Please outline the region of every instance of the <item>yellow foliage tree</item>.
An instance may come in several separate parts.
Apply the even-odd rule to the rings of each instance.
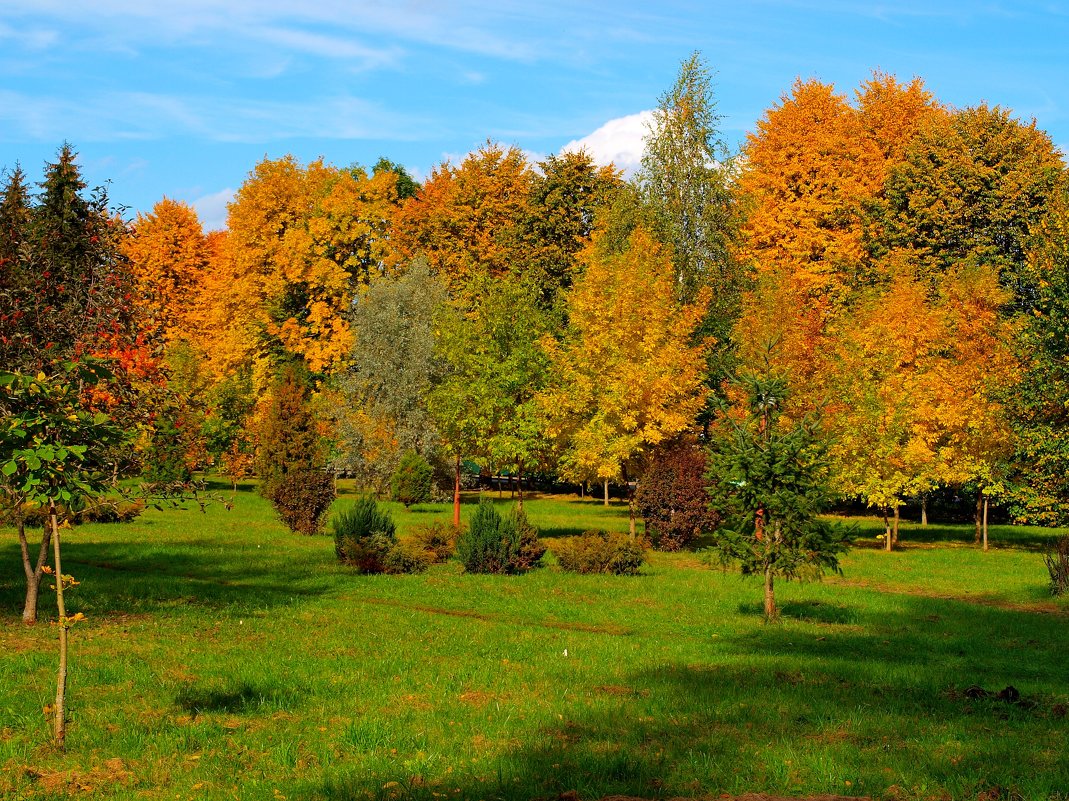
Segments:
[[[132,233],[123,243],[123,252],[130,261],[140,298],[140,307],[149,334],[169,345],[179,339],[189,339],[194,329],[201,295],[200,290],[210,258],[209,246],[196,213],[191,206],[165,197],[155,205],[149,214],[139,214],[133,226]]]
[[[561,343],[549,338],[543,341],[551,362],[551,380],[540,400],[547,420],[547,433],[563,444],[562,468],[565,474],[580,480],[596,477],[606,482],[624,478],[628,467],[648,449],[689,427],[703,405],[707,391],[703,384],[704,346],[691,342],[704,310],[704,304],[682,305],[677,304],[674,267],[670,254],[641,226],[632,232],[626,251],[608,254],[598,248],[597,238],[582,254],[585,271],[574,287],[568,300],[569,330]],[[631,530],[634,535],[634,509],[632,493]]]
[[[534,175],[521,151],[514,147],[506,149],[496,143],[488,142],[455,167],[445,163],[434,169],[416,197],[408,200],[397,217],[396,244],[405,260],[422,255],[454,295],[463,294],[474,276],[483,274],[498,278],[526,260],[526,248],[520,227],[527,215]]]
[[[950,365],[943,354],[949,328],[944,311],[928,302],[926,288],[907,274],[896,276],[887,290],[878,292],[860,304],[855,313],[843,321],[835,356],[835,397],[827,412],[834,439],[830,451],[839,492],[848,496],[857,496],[883,512],[885,523],[885,546],[889,551],[897,540],[899,509],[907,497],[928,491],[940,483],[939,451],[946,408],[942,383]],[[894,526],[889,523],[888,513],[893,510]]]

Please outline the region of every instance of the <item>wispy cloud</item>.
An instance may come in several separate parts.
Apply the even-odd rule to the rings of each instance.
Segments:
[[[353,96],[333,96],[293,102],[226,98],[186,97],[142,92],[112,93],[75,99],[42,98],[0,89],[0,141],[26,139],[56,141],[76,135],[79,141],[101,141],[123,139],[156,139],[174,136],[190,136],[205,140],[225,142],[265,143],[295,137],[315,137],[329,139],[377,139],[414,140],[413,132],[426,128],[426,121],[416,115],[387,111],[375,104]]]

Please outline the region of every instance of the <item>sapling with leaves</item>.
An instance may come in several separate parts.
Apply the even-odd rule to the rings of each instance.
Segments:
[[[817,429],[817,418],[811,415],[795,421],[785,418],[786,382],[767,374],[736,378],[736,390],[741,392],[742,402],[737,408],[722,407],[708,451],[712,506],[727,522],[718,530],[709,554],[723,564],[737,564],[744,574],[764,577],[764,616],[769,623],[778,618],[774,589],[774,579],[819,578],[825,571],[840,572],[838,557],[848,545],[848,532],[820,518],[829,498],[826,448]]]
[[[27,612],[30,612],[30,590],[34,595],[32,612],[36,613],[36,591],[43,572],[53,573],[58,612],[59,662],[55,705],[50,707],[56,745],[63,748],[66,730],[65,706],[69,628],[84,619],[83,614],[67,615],[64,591],[78,583],[63,573],[61,555],[61,531],[70,527],[68,512],[98,501],[112,489],[109,455],[129,440],[129,435],[106,414],[90,409],[82,402],[85,389],[111,377],[105,368],[93,360],[79,362],[62,362],[34,375],[0,371],[0,487],[7,508],[20,509],[28,505],[47,509],[48,516],[37,566],[31,564],[24,526],[19,526],[20,543],[28,582]],[[54,560],[50,570],[45,562],[50,543]]]

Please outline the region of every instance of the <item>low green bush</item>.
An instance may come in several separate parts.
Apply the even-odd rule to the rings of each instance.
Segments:
[[[431,564],[431,558],[419,548],[407,543],[399,543],[396,536],[396,527],[389,512],[381,508],[373,497],[367,495],[357,500],[352,507],[336,516],[333,521],[336,556],[342,563],[356,568],[358,572],[367,574],[388,573],[392,574],[422,572]]]
[[[473,514],[468,528],[457,537],[456,554],[467,572],[476,573],[513,574],[525,572],[535,566],[545,553],[546,547],[538,538],[538,532],[522,510],[516,509],[501,517],[493,504],[484,500]]]
[[[588,531],[579,536],[563,538],[554,542],[552,549],[562,571],[584,574],[598,574],[635,575],[645,561],[645,550],[642,544],[621,533],[600,531]]]
[[[314,535],[322,532],[325,515],[336,496],[334,477],[325,471],[302,469],[286,473],[277,481],[270,498],[280,518],[292,531],[306,535]]]

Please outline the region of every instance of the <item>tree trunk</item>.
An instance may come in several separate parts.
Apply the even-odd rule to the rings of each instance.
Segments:
[[[460,523],[460,500],[461,478],[461,460],[458,454],[455,463],[454,499],[453,520],[454,527],[459,529]]]
[[[632,489],[630,481],[628,482],[629,525],[629,539],[633,542],[636,537],[636,520],[635,499],[636,491]],[[637,480],[636,482],[636,490],[637,488]]]
[[[608,478],[604,478],[604,500],[603,505],[608,508],[609,505],[609,482]]]
[[[778,615],[774,593],[774,581],[771,563],[766,563],[764,574],[764,614],[766,622],[772,622],[776,620]]]
[[[892,545],[897,547],[898,540],[900,517],[900,508],[897,504],[894,508],[892,535]]]
[[[56,509],[54,504],[50,504],[49,513],[49,526],[51,527],[54,556],[55,583],[58,614],[59,642],[59,663],[57,677],[57,689],[54,714],[54,737],[56,745],[63,751],[65,744],[66,723],[65,716],[65,700],[67,673],[68,625],[64,602],[60,536]]]
[[[927,507],[928,501],[927,493],[921,496],[921,523],[922,527],[926,527],[928,523]]]
[[[983,550],[988,551],[988,517],[989,501],[988,497],[984,494],[983,507],[983,519],[982,523],[983,533],[982,540],[983,538]]]
[[[36,624],[39,595],[40,581],[47,558],[52,535],[50,527],[46,525],[42,534],[42,539],[36,564],[30,561],[29,547],[25,532],[25,523],[21,518],[18,522],[18,534],[27,586],[23,615],[23,624],[28,625]]]
[[[523,487],[522,485],[523,469],[522,463],[517,466],[518,501],[518,509],[522,511],[523,507]]]
[[[893,544],[887,507],[883,507],[882,511],[883,513],[883,519],[885,526],[885,550],[889,552],[893,549]]]
[[[975,523],[975,532],[974,543],[979,544],[981,540],[983,496],[982,491],[978,491],[976,502],[974,519]]]

